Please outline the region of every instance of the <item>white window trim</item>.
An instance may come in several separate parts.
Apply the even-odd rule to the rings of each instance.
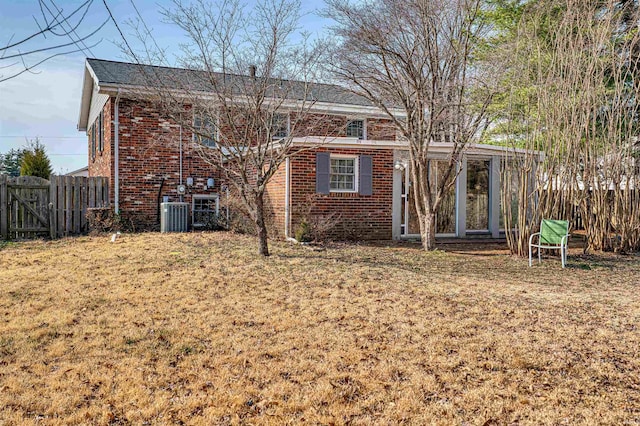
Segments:
[[[204,225],[205,224],[195,222],[195,204],[196,200],[215,200],[215,211],[216,215],[219,215],[219,209],[220,199],[218,194],[194,194],[192,197],[192,204],[191,208],[192,216],[192,226]]]
[[[273,135],[272,139],[277,140],[285,139],[289,137],[291,134],[291,116],[289,112],[274,112],[274,115],[278,114],[281,115],[285,115],[286,119],[287,135],[283,137]]]
[[[358,121],[362,121],[363,123],[363,135],[361,140],[368,140],[367,129],[367,119],[365,118],[355,118],[353,119],[348,119],[347,122],[347,127],[349,123],[349,122]],[[346,136],[349,137],[354,137],[352,136]]]
[[[219,114],[217,111],[214,126],[215,126],[214,131],[214,145],[218,145],[220,138],[220,132],[219,128],[217,124],[219,121]],[[192,134],[192,143],[196,144],[201,147],[208,148],[213,148],[213,147],[203,143],[202,144],[196,139],[198,138],[195,132],[191,132]],[[192,114],[192,122],[193,128],[195,128],[197,111],[194,110]]]
[[[343,154],[330,154],[329,171],[329,181],[330,193],[358,193],[359,189],[359,155]],[[354,189],[331,189],[331,159],[354,159]]]

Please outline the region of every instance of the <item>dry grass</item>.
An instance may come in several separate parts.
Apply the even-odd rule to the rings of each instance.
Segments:
[[[640,424],[640,257],[570,257],[570,267],[562,271],[556,258],[530,270],[525,260],[513,259],[499,252],[422,252],[411,246],[335,246],[322,251],[274,243],[272,257],[264,260],[254,255],[255,242],[247,237],[220,233],[181,235],[125,235],[114,244],[104,237],[10,244],[0,249],[0,424],[156,424],[175,423],[202,424],[398,424]]]

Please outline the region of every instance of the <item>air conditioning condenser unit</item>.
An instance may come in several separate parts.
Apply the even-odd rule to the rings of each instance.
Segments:
[[[160,225],[162,233],[173,232],[187,232],[188,228],[189,208],[189,204],[184,202],[165,202],[160,205],[161,216]]]

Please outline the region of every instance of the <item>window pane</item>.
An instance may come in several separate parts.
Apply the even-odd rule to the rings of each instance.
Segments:
[[[278,138],[283,138],[288,136],[288,114],[277,113],[273,115],[272,126],[272,131],[273,137]]]
[[[198,114],[194,115],[194,130],[200,134],[195,135],[195,140],[200,144],[209,147],[214,147],[216,144],[215,135],[216,137],[217,130],[212,120],[209,116]]]
[[[335,190],[342,190],[351,191],[355,190],[355,164],[356,158],[331,158],[330,163],[330,189]]]
[[[364,135],[364,120],[352,120],[347,123],[347,127],[346,132],[347,137],[356,137],[362,139]]]

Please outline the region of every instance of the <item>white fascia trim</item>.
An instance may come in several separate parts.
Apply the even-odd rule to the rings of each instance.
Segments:
[[[94,84],[100,92],[100,88],[98,85],[98,80],[95,74],[89,65],[87,61],[85,61],[85,70],[83,78],[82,92],[80,109],[77,127],[78,131],[86,131],[88,127],[88,120],[90,112]]]
[[[310,136],[304,137],[292,138],[293,145],[314,146],[319,146],[337,148],[350,148],[397,149],[406,150],[410,149],[407,141],[397,140],[369,140],[356,138],[319,136]],[[542,155],[540,151],[531,151],[498,146],[478,144],[474,144],[468,146],[463,152],[465,155],[478,156],[484,155],[489,157],[501,153],[531,154]],[[429,158],[440,159],[446,158],[453,148],[453,144],[449,143],[438,143],[432,142],[429,146]]]
[[[388,118],[387,114],[379,108],[374,106],[365,106],[327,102],[307,101],[286,101],[278,100],[279,108],[293,112],[302,108],[307,108],[313,112],[319,112],[331,114],[343,114],[357,116],[366,116],[370,118]],[[134,93],[139,95],[148,92],[150,95],[156,92],[152,89],[144,89],[139,86],[129,85],[119,85],[103,84],[100,88],[100,93],[113,95],[119,87],[122,94],[130,93]],[[196,95],[205,100],[217,101],[218,97],[208,92],[201,92],[195,91],[186,95],[194,96]],[[406,113],[402,109],[389,109],[398,118],[406,117]],[[174,94],[179,97],[183,91],[175,90]],[[238,95],[237,103],[242,103],[243,99]]]
[[[339,137],[308,136],[306,137],[292,138],[293,145],[312,146],[319,146],[337,148],[362,148],[385,149],[408,149],[408,144],[402,141],[386,140],[365,140],[357,138]]]

